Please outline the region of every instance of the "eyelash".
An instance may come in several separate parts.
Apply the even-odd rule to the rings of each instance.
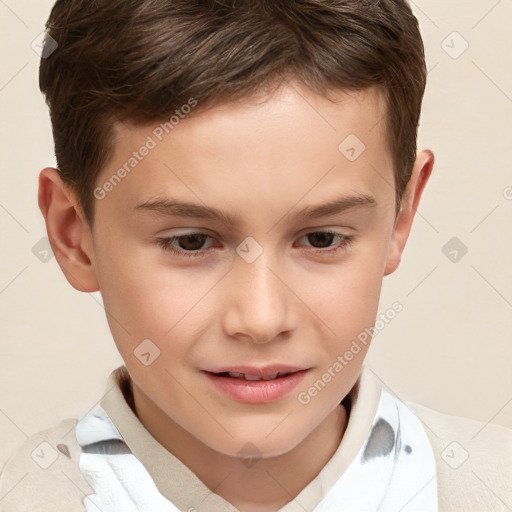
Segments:
[[[204,257],[208,249],[204,250],[188,251],[177,249],[172,243],[173,241],[183,237],[194,235],[205,235],[211,238],[207,233],[199,232],[190,232],[177,236],[165,238],[157,238],[157,243],[164,251],[173,253],[180,257],[193,258],[197,258]],[[335,248],[327,249],[323,249],[313,248],[314,254],[329,255],[336,253],[349,247],[353,242],[353,236],[346,235],[332,231],[326,230],[328,231],[312,231],[300,236],[303,238],[309,235],[319,233],[323,233],[341,238],[340,243]]]

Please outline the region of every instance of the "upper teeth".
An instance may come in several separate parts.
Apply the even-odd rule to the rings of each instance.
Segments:
[[[236,372],[228,372],[229,377],[237,378],[254,381],[261,380],[271,380],[276,378],[279,376],[283,376],[289,374],[287,373],[276,373],[262,377],[249,374],[242,373]]]

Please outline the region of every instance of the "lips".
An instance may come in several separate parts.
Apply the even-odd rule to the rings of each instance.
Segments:
[[[259,404],[277,401],[289,393],[302,379],[309,369],[305,368],[286,365],[256,366],[237,366],[222,368],[213,368],[203,371],[210,383],[224,395],[239,402]]]

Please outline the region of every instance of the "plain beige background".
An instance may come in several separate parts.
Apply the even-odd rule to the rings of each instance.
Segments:
[[[419,148],[432,148],[436,157],[435,171],[428,185],[399,270],[384,280],[381,312],[398,299],[405,309],[375,337],[367,362],[383,382],[402,399],[419,403],[444,412],[512,426],[512,140],[512,39],[510,31],[512,0],[419,0],[412,4],[425,40],[429,78],[419,132]],[[37,257],[45,243],[45,225],[37,205],[37,181],[40,168],[55,164],[47,109],[38,88],[39,57],[30,45],[43,28],[53,2],[49,0],[0,0],[0,32],[2,36],[2,65],[0,71],[1,143],[0,234],[0,315],[1,325],[0,394],[0,468],[15,447],[29,435],[67,417],[81,417],[101,399],[109,372],[122,362],[110,334],[99,294],[80,293],[69,285],[53,257],[44,263]]]

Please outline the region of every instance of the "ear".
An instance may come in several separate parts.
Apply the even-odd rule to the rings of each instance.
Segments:
[[[38,204],[45,220],[49,240],[56,259],[70,284],[77,290],[87,292],[99,291],[99,287],[96,277],[94,265],[94,254],[91,231],[78,205],[76,194],[61,178],[56,168],[45,168],[40,172],[39,179]]]
[[[388,251],[388,258],[385,268],[384,275],[392,274],[398,267],[401,260],[401,256],[408,238],[416,211],[423,191],[428,180],[432,172],[434,161],[434,154],[429,150],[424,150],[418,154],[415,160],[410,178],[403,195],[402,202],[402,206],[396,219],[394,228]]]

